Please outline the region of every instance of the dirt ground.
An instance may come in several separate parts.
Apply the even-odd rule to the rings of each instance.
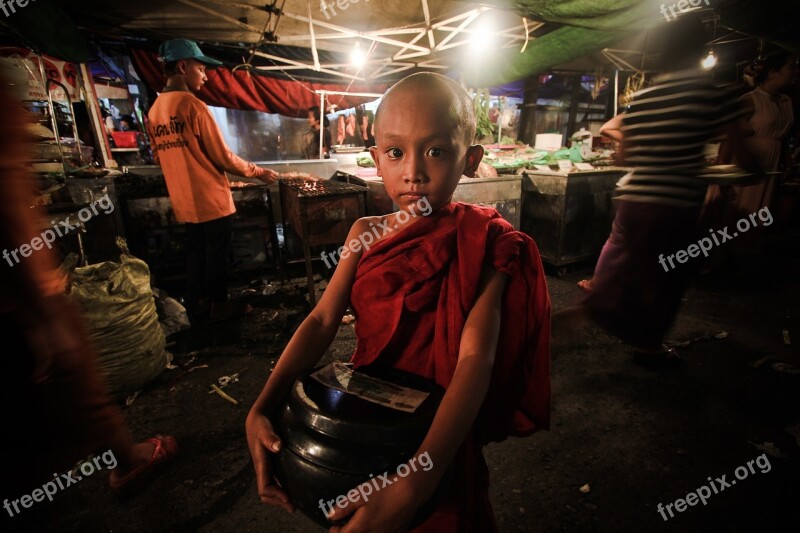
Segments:
[[[552,430],[487,446],[485,452],[491,473],[491,497],[500,531],[738,531],[798,529],[800,490],[800,231],[770,239],[766,274],[755,278],[721,275],[700,277],[687,295],[669,339],[678,342],[726,332],[727,337],[696,342],[682,349],[683,363],[676,368],[641,366],[623,344],[593,327],[574,332],[569,338],[553,339],[552,358],[553,405]],[[293,515],[259,504],[244,435],[244,418],[281,350],[306,312],[302,279],[283,281],[273,276],[277,294],[248,296],[257,314],[244,320],[192,333],[192,339],[173,346],[176,368],[167,370],[124,411],[130,426],[140,440],[157,433],[175,434],[181,447],[180,458],[143,493],[122,501],[108,492],[106,474],[97,473],[59,493],[55,501],[38,503],[15,518],[4,517],[2,530],[109,532],[173,531],[240,531],[313,532],[322,530],[298,512]],[[580,295],[575,283],[592,272],[589,265],[548,280],[554,310],[568,304]],[[342,326],[325,359],[347,360],[355,344],[353,324]],[[713,481],[717,491],[679,513],[673,502]],[[208,391],[218,378],[237,374],[239,379],[224,390],[239,402],[237,406]],[[784,345],[782,334],[788,313],[791,345]],[[672,505],[674,517],[659,514],[658,505]],[[730,486],[720,490],[722,475]]]

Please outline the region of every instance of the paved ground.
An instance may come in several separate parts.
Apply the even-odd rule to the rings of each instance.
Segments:
[[[726,338],[698,342],[682,350],[686,361],[678,368],[646,368],[636,363],[624,345],[594,328],[574,332],[569,338],[553,340],[553,430],[488,446],[486,453],[492,476],[491,496],[501,531],[738,531],[796,529],[800,512],[800,319],[800,232],[771,240],[768,273],[760,278],[723,276],[699,279],[687,296],[670,338],[679,342],[726,331]],[[175,434],[183,450],[180,459],[145,492],[128,500],[119,501],[106,490],[106,477],[96,474],[60,493],[54,503],[37,503],[25,514],[39,523],[30,527],[38,531],[248,531],[307,532],[322,531],[306,518],[266,507],[258,502],[243,430],[246,413],[288,337],[303,315],[302,279],[280,285],[277,295],[253,298],[258,314],[244,322],[196,333],[212,346],[195,353],[176,353],[176,369],[168,370],[125,411],[131,427],[139,439],[160,432]],[[554,308],[565,306],[579,295],[574,283],[591,272],[587,267],[561,278],[548,278]],[[346,359],[354,347],[353,325],[343,325],[326,358]],[[239,373],[239,381],[224,389],[240,402],[236,406],[207,391],[219,377]],[[678,513],[673,502],[700,488],[707,500]],[[4,520],[3,531],[22,529],[24,516]],[[784,345],[781,334],[789,312],[792,345]],[[672,504],[674,516],[658,514],[657,505]],[[720,491],[722,475],[730,486]]]

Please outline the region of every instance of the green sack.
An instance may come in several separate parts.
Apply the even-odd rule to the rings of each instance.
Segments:
[[[150,285],[150,274],[148,266],[144,261],[123,253],[119,263],[109,261],[76,268],[72,272],[70,287],[70,296],[81,308],[84,321],[97,357],[100,370],[105,379],[109,393],[117,399],[121,399],[141,388],[158,376],[171,361],[171,354],[165,350],[165,337],[158,319],[154,297]]]

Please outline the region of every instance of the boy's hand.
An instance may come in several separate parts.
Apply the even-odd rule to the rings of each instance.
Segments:
[[[354,504],[350,499],[346,501],[344,508],[334,505],[333,511],[328,517],[332,522],[342,520],[351,515],[348,523],[342,526],[334,526],[329,529],[330,533],[355,533],[369,531],[394,532],[401,532],[406,531],[418,509],[424,502],[419,500],[420,494],[428,491],[416,490],[411,476],[404,478],[399,478],[390,485],[367,496],[367,502],[362,495],[366,490],[359,494]],[[372,485],[368,482],[361,486],[372,490]]]
[[[253,461],[256,474],[259,497],[263,503],[279,506],[292,513],[295,509],[285,492],[277,485],[272,474],[272,458],[269,454],[279,452],[281,445],[281,441],[273,429],[271,422],[263,415],[250,411],[246,421],[246,430],[248,445]]]

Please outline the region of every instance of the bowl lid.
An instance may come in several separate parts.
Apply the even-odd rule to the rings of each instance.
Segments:
[[[303,374],[295,383],[288,404],[293,414],[299,422],[310,429],[333,438],[354,442],[372,443],[403,442],[410,440],[418,440],[426,434],[445,391],[433,381],[404,371],[384,366],[370,365],[358,368],[358,372],[401,386],[429,393],[421,405],[413,412],[405,412],[380,405],[323,384],[310,376],[319,368]]]

